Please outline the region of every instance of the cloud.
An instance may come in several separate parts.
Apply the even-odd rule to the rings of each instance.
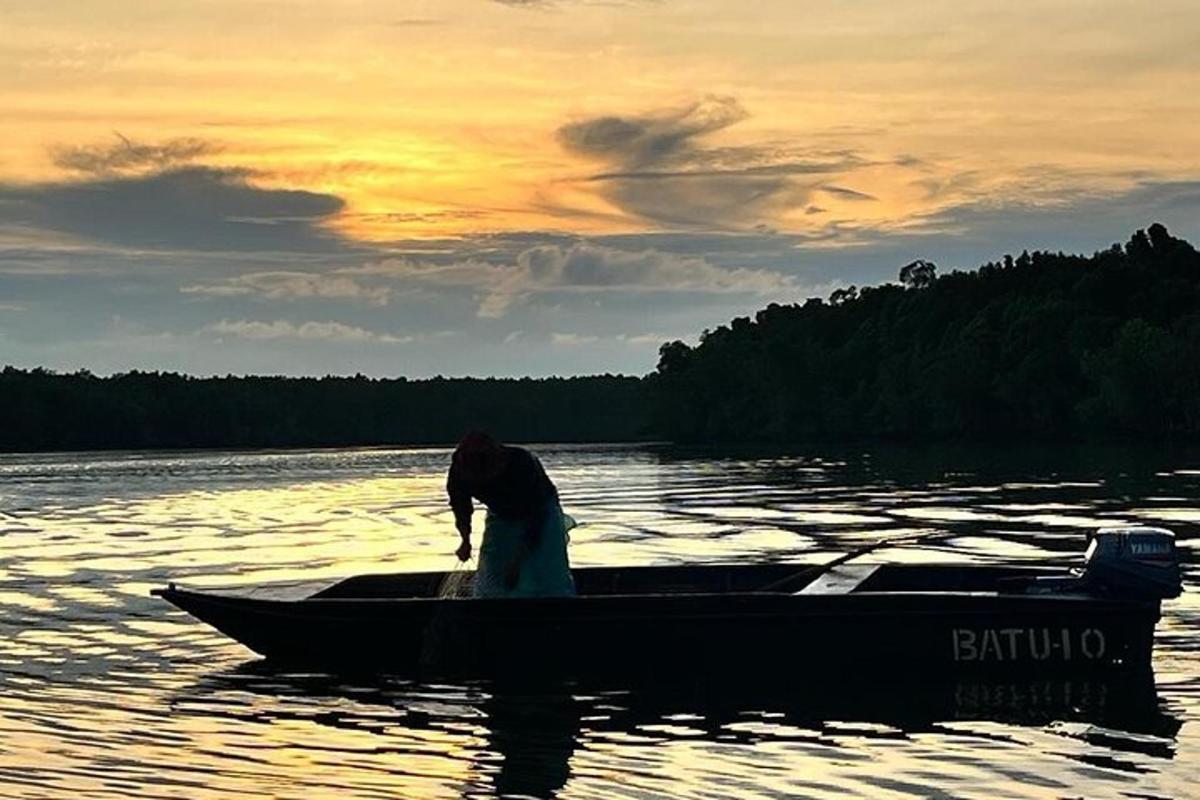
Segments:
[[[221,336],[231,336],[244,339],[263,340],[293,339],[344,342],[369,342],[395,344],[413,342],[415,337],[376,333],[363,328],[330,321],[322,322],[308,321],[297,324],[284,320],[264,321],[225,319],[202,328],[200,333]]]
[[[293,300],[314,298],[359,300],[371,305],[383,306],[388,303],[392,289],[386,286],[367,286],[350,276],[292,271],[268,271],[247,274],[235,277],[220,283],[185,286],[180,292],[216,297],[259,296],[269,299]]]
[[[680,110],[630,117],[606,116],[566,124],[557,131],[560,142],[574,152],[616,161],[634,170],[644,167],[680,160],[680,156],[693,156],[697,150],[694,139],[726,128],[746,118],[748,114],[733,97],[711,97]]]
[[[525,250],[516,260],[522,284],[541,288],[560,287],[595,289],[649,289],[715,292],[769,292],[783,287],[787,281],[782,275],[759,270],[731,269],[717,266],[703,259],[652,250],[629,251],[583,242],[566,247],[559,245],[543,245]]]
[[[558,142],[569,152],[603,164],[606,169],[588,176],[584,182],[597,186],[601,195],[621,210],[644,220],[676,227],[747,228],[775,218],[793,208],[803,207],[825,179],[865,165],[865,161],[850,151],[803,151],[790,144],[763,144],[754,146],[712,147],[705,141],[746,119],[749,114],[735,98],[712,96],[683,108],[636,115],[607,115],[571,122],[557,129]],[[826,185],[826,190],[863,200],[866,196],[856,191]]]
[[[832,194],[847,200],[856,201],[875,201],[879,199],[872,195],[849,188],[828,184],[820,187],[821,191]]]
[[[557,292],[655,292],[774,295],[791,293],[796,287],[790,277],[768,270],[720,267],[704,258],[649,249],[628,250],[582,241],[569,244],[555,243],[526,247],[509,263],[490,263],[477,258],[446,264],[433,264],[403,259],[389,259],[359,267],[342,269],[339,273],[392,279],[413,285],[456,286],[485,291],[477,309],[480,317],[493,318],[504,316],[514,304],[534,295]]]
[[[622,334],[611,336],[605,336],[567,332],[552,332],[550,336],[550,343],[555,346],[570,347],[589,345],[604,342],[609,342],[639,347],[651,346],[656,347],[665,342],[681,338],[681,336],[658,333]]]
[[[556,346],[578,346],[595,343],[599,341],[599,337],[592,335],[584,335],[576,333],[567,333],[553,332],[550,338],[552,344]]]
[[[0,225],[20,226],[124,246],[209,251],[326,251],[345,249],[345,244],[323,227],[323,223],[343,209],[345,201],[334,195],[298,190],[267,189],[252,185],[245,170],[194,165],[135,175],[98,174],[70,181],[32,185],[0,184]]]
[[[137,142],[116,132],[117,141],[111,144],[73,147],[63,146],[52,148],[51,156],[54,163],[61,168],[92,175],[105,175],[143,170],[160,171],[194,161],[200,157],[216,152],[218,148],[210,142],[194,138],[178,138],[155,144]]]
[[[650,345],[656,347],[666,342],[685,338],[691,336],[695,336],[694,332],[689,332],[685,335],[650,332],[638,334],[620,334],[616,337],[618,341],[635,346],[645,346]]]
[[[946,236],[974,253],[984,252],[993,257],[1007,250],[1042,248],[1072,252],[1085,252],[1125,238],[1135,229],[1159,220],[1173,231],[1188,236],[1195,236],[1197,213],[1200,209],[1200,181],[1182,180],[1177,181],[1143,180],[1128,188],[1109,190],[1085,190],[1068,186],[1029,190],[1022,200],[999,200],[984,196],[940,209],[921,218],[921,225],[915,229],[921,237]],[[879,235],[874,238],[882,243],[884,237]]]

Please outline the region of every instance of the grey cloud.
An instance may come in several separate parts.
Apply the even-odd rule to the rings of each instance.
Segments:
[[[604,116],[567,123],[556,132],[560,143],[569,152],[604,164],[606,168],[587,177],[584,182],[597,184],[602,195],[625,212],[652,222],[683,228],[752,228],[791,208],[806,205],[813,191],[829,178],[859,167],[867,163],[850,151],[806,153],[793,146],[765,144],[751,147],[712,147],[705,140],[747,118],[747,111],[732,97],[711,97],[681,109],[631,116]],[[857,197],[862,194],[834,186],[830,191],[851,193]]]
[[[559,141],[568,149],[582,154],[610,158],[634,169],[694,156],[697,151],[694,139],[726,128],[746,118],[748,112],[732,97],[711,97],[680,110],[635,117],[606,116],[567,124],[558,130]]]
[[[1073,252],[1086,252],[1126,238],[1137,228],[1143,228],[1155,221],[1163,221],[1173,232],[1192,238],[1198,233],[1197,214],[1200,209],[1200,181],[1140,181],[1128,189],[1108,192],[1059,191],[1045,196],[1032,192],[1029,201],[1000,203],[984,198],[943,209],[922,219],[925,235],[949,234],[976,253],[982,245],[990,247],[988,258],[1012,250],[1043,248]]]
[[[392,290],[386,286],[367,286],[349,276],[295,271],[268,271],[240,275],[219,283],[189,285],[181,289],[182,293],[218,297],[259,296],[269,299],[293,300],[302,299],[345,299],[362,301],[372,305],[387,305]]]
[[[58,232],[85,239],[127,246],[208,251],[252,251],[256,250],[329,251],[347,247],[342,241],[322,228],[320,224],[344,208],[344,200],[333,195],[297,190],[263,189],[250,184],[246,171],[202,166],[187,166],[139,175],[106,175],[65,182],[31,185],[0,184],[0,225],[11,225]]]
[[[478,313],[485,317],[501,317],[515,303],[533,294],[557,291],[608,291],[738,293],[768,294],[788,290],[790,281],[783,275],[759,270],[730,269],[717,266],[703,259],[650,250],[627,251],[586,243],[578,243],[568,247],[545,245],[532,248],[519,255],[514,266],[483,300]]]
[[[210,142],[194,138],[179,138],[156,144],[141,143],[116,133],[117,142],[111,144],[52,148],[51,153],[53,163],[61,168],[89,174],[106,174],[145,169],[159,171],[193,161],[202,156],[216,152],[218,148]]]
[[[858,201],[875,201],[879,199],[872,195],[849,188],[828,184],[820,187],[821,191],[841,197],[844,199]]]
[[[707,258],[708,252],[720,257],[721,262],[754,261],[760,253],[777,264],[795,247],[791,239],[764,234],[741,237],[713,237],[701,254],[657,249],[650,245],[658,241],[672,247],[685,247],[689,237],[679,235],[613,237],[615,246],[568,236],[533,232],[482,236],[457,241],[457,248],[443,252],[415,252],[351,266],[335,266],[325,272],[286,270],[255,271],[217,281],[198,282],[181,288],[182,293],[213,298],[246,298],[290,301],[341,299],[382,307],[401,297],[436,296],[474,297],[479,317],[501,318],[515,305],[536,296],[622,292],[628,297],[671,294],[694,297],[698,295],[792,296],[796,288],[789,275],[756,266],[728,267]]]

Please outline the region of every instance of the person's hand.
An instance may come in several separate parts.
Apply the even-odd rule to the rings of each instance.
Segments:
[[[466,562],[471,558],[472,550],[472,546],[469,540],[464,539],[457,549],[455,553],[460,562]]]

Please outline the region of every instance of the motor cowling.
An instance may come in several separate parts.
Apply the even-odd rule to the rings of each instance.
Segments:
[[[1084,557],[1084,582],[1093,587],[1100,588],[1114,595],[1152,599],[1178,598],[1182,591],[1182,575],[1173,532],[1166,529],[1146,526],[1128,525],[1103,528],[1091,533],[1089,545]]]

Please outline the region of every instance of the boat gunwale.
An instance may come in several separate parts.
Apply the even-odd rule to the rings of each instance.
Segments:
[[[1159,610],[1160,601],[1131,598],[1105,597],[1083,593],[1027,594],[941,590],[848,592],[844,594],[807,595],[790,592],[680,592],[613,594],[557,597],[440,598],[436,597],[307,597],[292,599],[256,597],[182,588],[171,586],[151,591],[152,595],[162,598],[179,607],[172,597],[193,597],[209,603],[231,606],[254,607],[264,614],[267,609],[279,609],[278,613],[291,609],[334,608],[365,604],[374,607],[386,605],[417,607],[432,604],[489,608],[533,605],[568,608],[576,604],[605,605],[618,601],[677,599],[682,600],[708,599],[759,600],[773,599],[792,605],[807,605],[819,607],[842,605],[865,605],[868,600],[906,598],[925,599],[961,598],[967,602],[993,600],[1020,606],[1032,606],[1045,603],[1071,608],[1142,610]],[[939,608],[927,611],[913,608],[896,608],[887,610],[847,609],[845,613],[885,615],[891,613],[949,615],[963,612],[984,613],[978,609]],[[985,613],[1013,613],[1024,608],[994,609]]]

